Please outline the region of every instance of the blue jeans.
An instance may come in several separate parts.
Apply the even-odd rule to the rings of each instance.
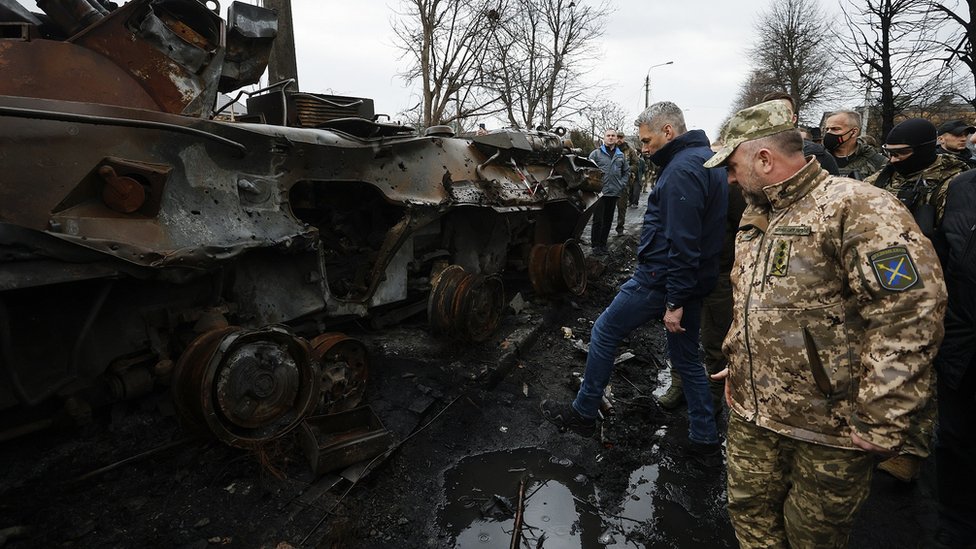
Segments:
[[[664,290],[644,287],[632,278],[624,284],[607,309],[602,313],[593,326],[583,383],[573,403],[573,408],[585,418],[594,418],[598,416],[599,405],[614,368],[614,361],[619,343],[635,329],[653,319],[662,319],[665,311],[666,296]],[[688,408],[690,428],[689,437],[692,442],[707,444],[719,442],[708,380],[699,356],[699,331],[702,304],[700,299],[684,303],[681,325],[686,331],[680,334],[666,333],[669,354],[672,366],[680,375]]]

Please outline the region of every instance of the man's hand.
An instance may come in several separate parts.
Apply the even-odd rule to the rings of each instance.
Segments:
[[[731,409],[732,405],[730,390],[730,387],[727,381],[727,378],[729,374],[729,368],[727,367],[722,370],[716,373],[709,376],[712,380],[716,381],[725,380],[724,387],[724,394],[726,402]]]
[[[887,457],[891,457],[897,454],[897,452],[879,446],[869,442],[860,437],[856,433],[852,432],[850,436],[854,445],[864,451],[881,455]]]
[[[664,311],[664,327],[673,334],[682,334],[686,331],[681,326],[681,315],[683,315],[685,311],[684,307],[679,307],[672,311]]]

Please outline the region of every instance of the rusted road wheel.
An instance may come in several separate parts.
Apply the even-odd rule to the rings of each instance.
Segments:
[[[329,414],[348,410],[359,406],[364,397],[368,368],[367,349],[363,343],[342,333],[322,333],[311,341],[313,361],[317,364],[321,374],[320,392],[316,407],[316,414]]]
[[[505,304],[504,284],[498,275],[468,274],[460,265],[450,265],[432,279],[432,289],[428,304],[428,318],[432,329],[435,333],[448,335],[458,339],[479,342],[487,340],[497,327]]]
[[[247,330],[237,327],[218,328],[198,336],[181,356],[174,372],[173,387],[176,406],[183,421],[192,428],[205,430],[229,445],[240,447],[253,447],[277,438],[288,432],[313,410],[319,394],[320,376],[317,365],[311,360],[307,343],[282,327],[271,326],[256,330]]]
[[[536,244],[530,252],[529,261],[529,272],[530,280],[536,292],[542,295],[548,295],[565,292],[580,296],[585,291],[587,280],[586,272],[585,257],[579,244],[575,240],[571,239],[563,243],[550,245],[544,244]]]

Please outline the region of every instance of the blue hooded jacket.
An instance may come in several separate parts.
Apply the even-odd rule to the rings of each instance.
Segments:
[[[725,168],[704,168],[703,163],[712,156],[709,141],[702,130],[691,130],[673,139],[652,156],[652,161],[662,169],[658,181],[649,196],[638,251],[638,264],[634,278],[646,287],[666,288],[667,302],[679,306],[708,294],[716,284],[725,231],[728,202],[728,184]]]

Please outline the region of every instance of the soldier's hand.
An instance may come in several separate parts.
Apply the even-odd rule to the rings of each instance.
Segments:
[[[881,447],[865,440],[856,434],[852,432],[850,436],[854,445],[864,451],[877,454],[888,457],[896,455],[897,452]]]
[[[679,307],[671,311],[666,311],[663,320],[667,331],[673,333],[683,333],[686,331],[681,325],[681,319],[683,315],[683,308]]]
[[[710,375],[709,378],[715,381],[720,381],[725,380],[724,387],[724,394],[726,402],[731,409],[732,403],[731,398],[730,387],[727,381],[729,373],[729,368],[727,367],[720,371]]]

